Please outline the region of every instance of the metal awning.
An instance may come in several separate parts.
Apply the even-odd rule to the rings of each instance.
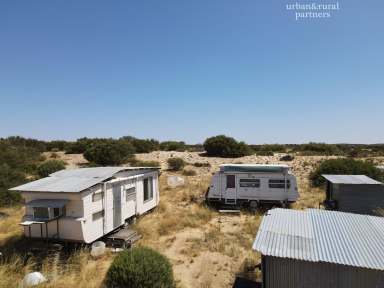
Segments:
[[[36,207],[55,208],[61,208],[65,206],[69,201],[68,199],[36,199],[26,203],[26,206],[32,207]]]

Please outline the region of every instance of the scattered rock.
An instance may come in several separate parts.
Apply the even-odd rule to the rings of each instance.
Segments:
[[[27,274],[24,278],[22,283],[22,287],[30,287],[34,286],[47,282],[47,279],[39,272],[34,272]]]

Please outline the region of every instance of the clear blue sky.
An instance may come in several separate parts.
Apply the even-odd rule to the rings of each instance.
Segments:
[[[125,135],[148,138],[184,140],[189,143],[200,143],[208,136],[226,134],[249,143],[301,143],[310,141],[368,143],[384,142],[384,0],[340,0],[340,10],[332,13],[332,18],[295,20],[294,11],[287,11],[285,5],[296,1],[264,0],[176,0],[72,1],[36,0],[32,1],[4,0],[0,6],[0,137],[15,135],[45,139],[75,139],[79,137],[119,137]],[[302,3],[323,3],[323,1],[298,1]]]

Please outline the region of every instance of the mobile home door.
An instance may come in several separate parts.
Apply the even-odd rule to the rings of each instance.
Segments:
[[[113,188],[113,227],[116,228],[120,226],[121,224],[121,186],[119,185],[114,185]]]
[[[224,178],[224,182],[222,187],[224,187],[225,202],[229,204],[236,204],[236,175],[230,174],[226,174]]]

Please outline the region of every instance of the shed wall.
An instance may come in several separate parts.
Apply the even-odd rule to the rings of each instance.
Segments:
[[[384,271],[373,270],[348,266],[329,263],[325,263],[313,262],[268,256],[263,256],[263,288],[332,288],[336,287],[341,288],[375,288],[384,287]]]
[[[376,210],[379,208],[384,208],[384,185],[355,185],[339,184],[337,189],[334,189],[333,194],[333,200],[336,200],[338,204],[338,209],[339,211],[355,213],[362,214],[377,215]]]

